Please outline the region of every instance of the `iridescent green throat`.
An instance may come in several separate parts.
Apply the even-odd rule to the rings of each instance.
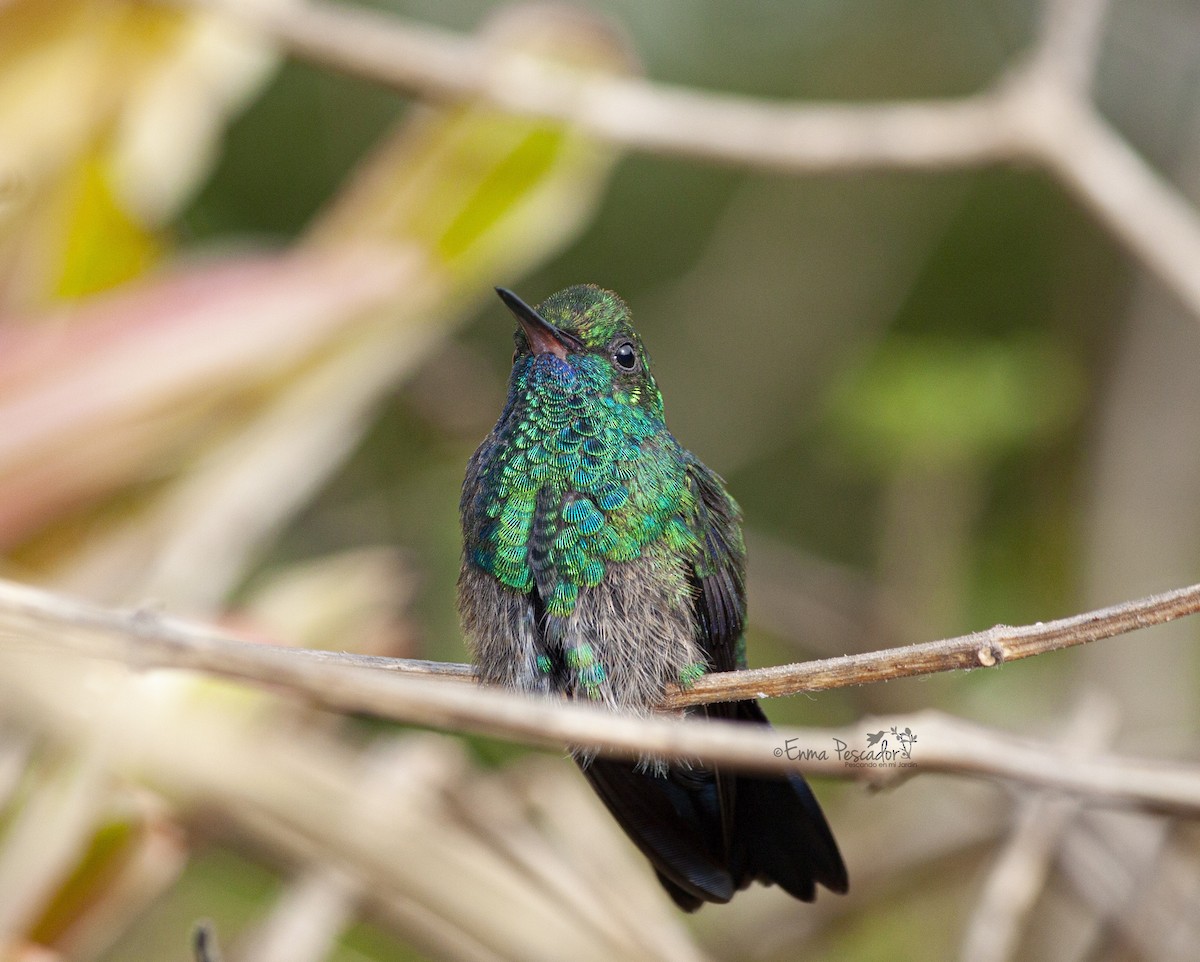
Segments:
[[[525,594],[536,586],[547,614],[565,618],[571,614],[581,591],[599,584],[612,564],[633,560],[658,547],[675,555],[696,551],[696,539],[681,519],[692,516],[696,498],[688,484],[680,448],[663,424],[661,396],[647,371],[636,379],[622,378],[603,354],[572,354],[567,361],[549,354],[517,353],[507,403],[490,441],[492,448],[476,499],[478,514],[488,518],[471,549],[472,562],[510,588]]]

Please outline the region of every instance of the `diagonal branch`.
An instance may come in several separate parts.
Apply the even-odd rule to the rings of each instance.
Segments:
[[[1095,641],[1178,619],[1200,611],[1200,583],[1062,619],[1016,627],[999,625],[990,629],[949,639],[801,663],[704,676],[685,692],[672,693],[668,701],[669,707],[753,697],[769,697],[869,683],[957,669],[989,667]]]
[[[1056,854],[1064,837],[1076,821],[1080,807],[1079,799],[1051,792],[1038,792],[1020,800],[1011,835],[996,857],[968,923],[961,953],[961,962],[1004,962],[1016,958],[1024,928],[1047,884]],[[1056,741],[1064,755],[1077,757],[1100,752],[1116,733],[1117,716],[1113,705],[1099,695],[1091,694],[1081,699]]]
[[[235,4],[227,0],[158,0],[203,10],[227,12],[302,58],[393,88],[435,99],[477,98],[507,111],[565,121],[609,143],[650,152],[795,173],[877,169],[940,170],[1006,162],[1034,163],[1051,173],[1095,213],[1106,227],[1196,314],[1200,314],[1200,222],[1194,207],[1107,123],[1088,96],[1107,13],[1107,0],[1048,0],[1033,49],[985,92],[956,99],[847,104],[773,101],[689,89],[641,79],[589,73],[381,13],[319,1],[280,6]]]
[[[994,92],[960,99],[853,104],[789,103],[704,91],[634,78],[588,72],[512,50],[500,49],[486,40],[414,23],[393,15],[321,1],[278,6],[237,4],[224,0],[159,0],[164,3],[226,13],[281,44],[293,55],[397,90],[436,100],[478,99],[510,112],[569,122],[608,143],[646,151],[791,172],[842,170],[848,167],[940,168],[989,163],[1024,155],[1024,140]],[[598,21],[588,20],[582,25],[596,30]]]
[[[1037,69],[1053,71],[1065,88],[1083,97],[1087,94],[1098,61],[1110,0],[1046,0],[1042,13],[1040,32],[1032,57]]]

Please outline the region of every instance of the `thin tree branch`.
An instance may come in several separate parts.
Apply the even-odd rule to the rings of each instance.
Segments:
[[[948,639],[812,661],[705,675],[686,690],[671,689],[661,706],[666,709],[743,699],[776,697],[873,683],[947,671],[992,667],[1161,624],[1200,612],[1200,583],[1065,618],[1018,627],[998,625],[990,629]],[[118,611],[15,582],[0,580],[0,628],[12,631],[65,629],[100,634],[111,639],[107,654],[90,641],[84,645],[83,654],[127,660],[133,667],[195,669],[242,679],[238,659],[270,652],[290,663],[304,663],[309,671],[351,669],[444,680],[474,680],[475,672],[471,665],[256,644],[147,609]],[[79,647],[79,643],[60,640],[59,644]]]
[[[1115,946],[1127,949],[1134,958],[1166,962],[1173,957],[1169,950],[1179,921],[1190,918],[1195,889],[1194,871],[1189,867],[1182,878],[1173,870],[1169,843],[1172,832],[1170,823],[1130,824],[1128,820],[1114,818],[1115,813],[1087,812],[1075,829],[1063,838],[1057,862],[1075,897],[1091,911],[1087,934],[1075,947],[1073,958],[1087,962],[1111,959]],[[1195,959],[1193,944],[1186,958]]]
[[[1019,627],[1001,626],[949,639],[815,661],[703,676],[688,690],[670,694],[667,707],[759,697],[772,697],[883,681],[950,670],[989,667],[1087,643],[1188,616],[1200,611],[1200,584],[1061,619]]]
[[[792,172],[840,170],[850,167],[912,167],[923,169],[982,164],[1009,158],[1022,151],[1023,140],[992,94],[957,99],[889,102],[882,104],[798,104],[707,92],[633,78],[590,72],[498,47],[483,39],[448,32],[370,10],[316,1],[283,6],[234,4],[224,0],[160,0],[170,4],[229,14],[285,47],[292,55],[404,92],[440,100],[477,99],[507,111],[568,122],[610,143],[647,151]]]
[[[878,719],[839,729],[770,729],[702,719],[621,717],[588,704],[528,697],[514,691],[443,684],[439,679],[380,671],[312,656],[300,650],[243,642],[184,621],[146,612],[122,613],[10,582],[0,582],[0,628],[14,657],[65,651],[88,657],[116,660],[136,669],[173,668],[200,670],[302,697],[319,706],[346,713],[364,713],[409,724],[502,737],[544,747],[580,746],[623,757],[691,758],[753,770],[773,771],[802,770],[878,782],[920,770],[1004,778],[1091,796],[1112,804],[1134,804],[1154,810],[1200,813],[1200,768],[1164,762],[1108,757],[1069,758],[1050,745],[1002,734],[931,711],[889,722],[910,729],[921,739],[910,769],[855,765],[836,748],[865,746],[867,730],[880,727]],[[1200,586],[1100,612],[1105,635],[1179,616],[1181,597],[1195,605]],[[1008,659],[1008,650],[1030,654],[1028,637],[1041,628],[1008,630],[1004,646],[985,632],[986,645],[969,648],[978,658]],[[1070,636],[1087,635],[1088,614],[1058,624],[1080,622]],[[897,649],[885,660],[896,670],[895,659],[930,646]],[[881,676],[878,665],[861,680]],[[918,654],[916,664],[929,664],[926,654]],[[0,682],[19,685],[19,674]]]
[[[1028,102],[1018,109],[1032,153],[1065,187],[1078,197],[1125,248],[1163,281],[1192,312],[1200,315],[1200,223],[1195,209],[1166,178],[1157,172],[1089,103],[1073,95],[1040,72],[1033,71],[1015,78],[1014,103]]]
[[[1004,962],[1016,958],[1026,923],[1047,883],[1055,856],[1065,835],[1078,815],[1081,804],[1079,799],[1052,792],[1037,792],[1021,800],[1011,835],[995,860],[967,926],[960,958],[964,962]],[[1081,700],[1055,742],[1063,753],[1077,757],[1097,752],[1106,747],[1116,733],[1116,706],[1098,694],[1090,694]]]
[[[1106,227],[1200,316],[1200,219],[1191,204],[1107,124],[1087,96],[1099,49],[1107,7],[1105,0],[1054,0],[1046,5],[1039,37],[1027,58],[982,93],[956,99],[849,104],[787,103],[692,90],[640,79],[583,71],[384,14],[316,1],[282,6],[233,4],[226,0],[159,0],[234,16],[303,58],[397,89],[436,99],[476,98],[508,111],[566,121],[610,143],[651,152],[796,173],[872,169],[938,170],[1005,162],[1032,162],[1051,172],[1097,214]]]
[[[195,962],[222,962],[222,957],[217,945],[212,923],[206,920],[197,923],[193,935],[193,949]]]
[[[1090,86],[1098,59],[1110,0],[1047,0],[1044,7],[1038,40],[1032,59],[1037,62],[1037,69],[1052,70],[1067,89],[1084,96]]]

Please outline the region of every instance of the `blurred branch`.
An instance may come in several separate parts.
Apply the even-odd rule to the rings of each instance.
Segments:
[[[571,122],[587,132],[612,143],[653,152],[789,171],[817,171],[856,166],[937,167],[994,162],[1014,155],[1011,125],[996,125],[997,101],[993,94],[956,100],[854,105],[791,105],[726,94],[701,93],[680,87],[636,79],[590,76],[551,61],[514,54],[501,58],[482,41],[373,11],[318,2],[252,10],[221,0],[161,0],[236,17],[284,45],[293,55],[396,89],[435,99],[479,98],[507,111]]]
[[[193,950],[195,962],[222,962],[222,957],[219,950],[211,922],[202,921],[197,924],[193,934]]]
[[[339,866],[317,864],[306,867],[288,882],[267,915],[256,923],[249,932],[240,935],[238,944],[232,953],[234,962],[320,962],[333,954],[339,935],[351,924],[360,894],[352,876]]]
[[[1054,859],[1066,834],[1079,814],[1081,800],[1050,792],[1037,792],[1022,800],[1011,834],[991,869],[969,920],[960,957],[963,962],[1004,962],[1016,958],[1026,923],[1046,885]],[[1056,741],[1064,753],[1077,757],[1102,750],[1116,733],[1117,718],[1114,704],[1098,695],[1092,694],[1081,700]]]
[[[9,582],[0,582],[0,625],[12,654],[71,652],[81,656],[116,660],[136,669],[165,668],[200,670],[302,697],[319,706],[346,713],[362,713],[409,724],[482,734],[544,747],[581,746],[624,757],[692,758],[754,770],[802,770],[874,781],[925,770],[996,777],[1087,795],[1115,804],[1134,804],[1157,810],[1200,813],[1200,767],[1106,756],[1072,759],[1053,746],[1003,734],[931,711],[889,721],[909,728],[921,738],[913,767],[891,769],[847,764],[834,746],[864,744],[867,729],[881,727],[877,719],[840,729],[768,729],[703,719],[620,717],[593,705],[530,697],[514,691],[447,684],[408,673],[382,672],[302,650],[239,641],[198,625],[144,611],[123,613]],[[930,670],[944,646],[987,664],[1044,650],[1056,639],[1070,644],[1176,617],[1200,605],[1200,585],[1057,623],[1025,629],[997,629],[954,642],[942,642],[830,661],[865,659],[869,667],[853,676],[861,682],[896,676],[905,659],[913,659],[909,674]],[[949,657],[944,667],[960,666],[961,658]]]
[[[1070,895],[1092,910],[1090,929],[1076,947],[1074,961],[1091,962],[1124,950],[1127,957],[1165,962],[1188,962],[1193,959],[1200,929],[1200,892],[1197,883],[1194,825],[1175,820],[1145,819],[1114,811],[1084,812],[1078,830],[1065,837],[1057,866],[1070,889]]]
[[[610,143],[651,152],[789,172],[840,171],[865,168],[940,169],[1006,162],[1032,162],[1051,172],[1093,210],[1111,232],[1195,313],[1200,315],[1200,219],[1185,197],[1160,175],[1110,126],[1087,96],[1107,10],[1106,0],[1049,0],[1032,52],[982,93],[955,99],[852,104],[781,103],[693,90],[642,80],[582,73],[560,64],[514,53],[500,57],[481,41],[411,23],[393,16],[324,3],[250,7],[221,0],[161,0],[233,15],[285,46],[292,54],[397,89],[440,100],[476,97],[500,109],[568,122]]]
[[[1109,7],[1109,0],[1045,0],[1039,38],[1033,56],[1039,63],[1039,69],[1055,71],[1064,86],[1083,97],[1087,95],[1093,78],[1103,35],[1103,30]]]

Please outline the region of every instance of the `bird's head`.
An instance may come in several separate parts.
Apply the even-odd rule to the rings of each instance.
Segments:
[[[632,326],[629,309],[616,294],[593,285],[576,285],[553,294],[534,309],[509,290],[497,287],[497,292],[519,323],[514,335],[513,382],[527,380],[535,371],[545,377],[562,380],[564,386],[610,396],[621,403],[640,406],[650,414],[662,417],[662,397],[649,370],[649,359],[640,338]]]

